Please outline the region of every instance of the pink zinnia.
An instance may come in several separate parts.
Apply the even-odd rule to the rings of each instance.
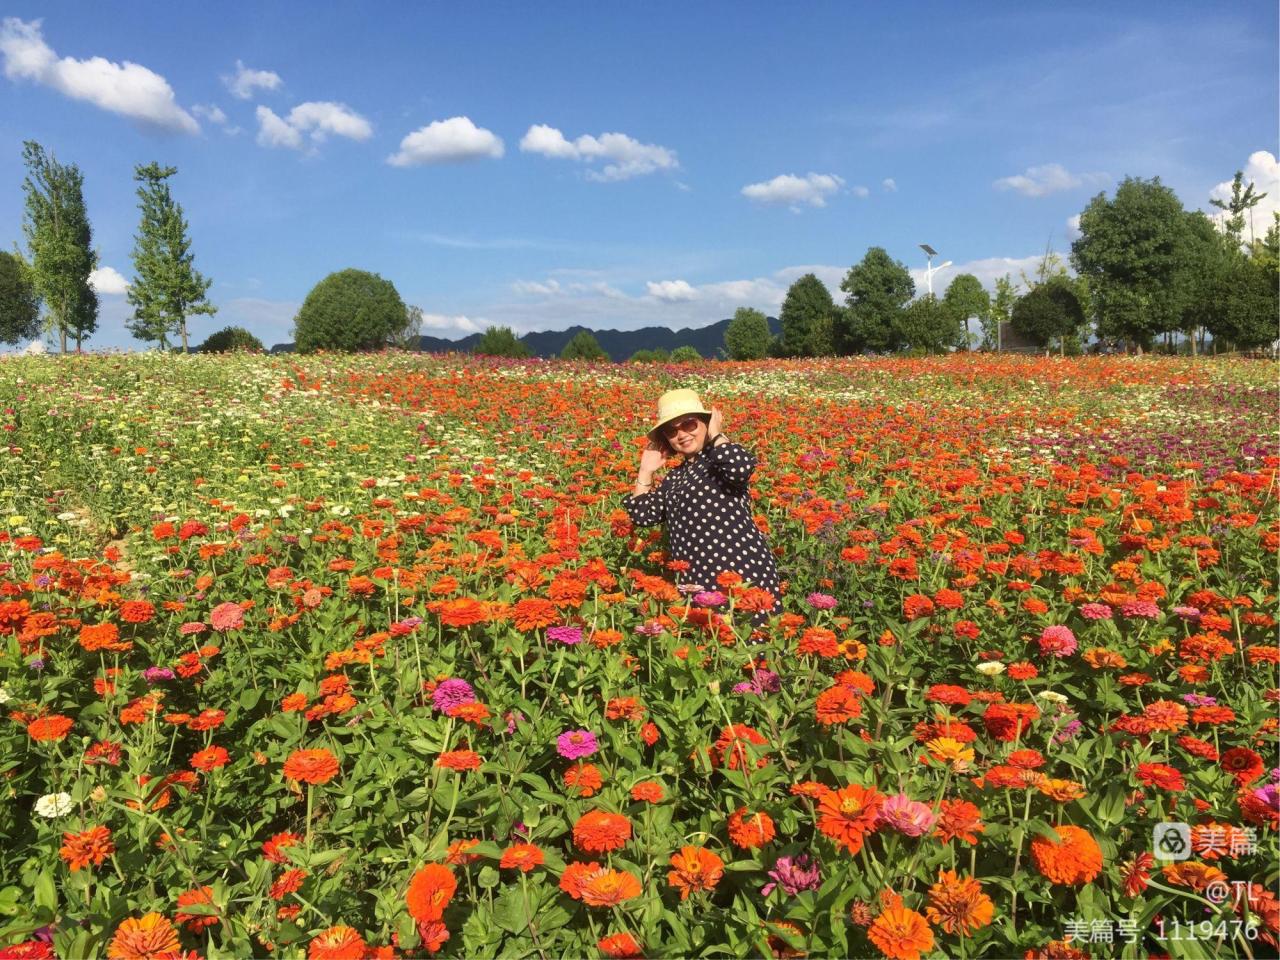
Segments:
[[[1136,601],[1123,604],[1121,608],[1122,614],[1127,617],[1156,618],[1161,614],[1158,607],[1154,602],[1148,601]]]
[[[196,635],[204,633],[207,629],[207,625],[200,621],[183,623],[179,628],[180,635]]]
[[[1191,606],[1174,606],[1171,611],[1176,615],[1185,620],[1192,620],[1200,618],[1202,614],[1198,608]]]
[[[937,819],[929,805],[912,799],[904,793],[890,796],[881,806],[877,818],[878,824],[887,825],[906,836],[919,837],[931,830]]]
[[[214,607],[211,613],[211,623],[215,630],[226,631],[243,627],[243,609],[238,603],[227,602]]]
[[[713,608],[722,606],[727,602],[728,598],[724,593],[717,591],[702,591],[695,594],[692,599],[694,604],[703,607],[708,607]]]
[[[809,605],[815,609],[822,610],[826,610],[833,609],[837,604],[837,600],[834,596],[824,593],[816,592],[811,594],[806,598]]]
[[[577,759],[589,756],[595,753],[598,748],[597,740],[594,734],[586,730],[577,730],[564,732],[557,739],[557,749],[559,754],[566,759]]]
[[[1105,604],[1097,603],[1087,603],[1082,606],[1080,613],[1085,619],[1092,620],[1112,619],[1113,614],[1111,607]]]
[[[1039,638],[1039,647],[1042,654],[1063,657],[1073,654],[1077,648],[1077,642],[1073,633],[1068,627],[1060,625],[1054,625],[1044,628]]]

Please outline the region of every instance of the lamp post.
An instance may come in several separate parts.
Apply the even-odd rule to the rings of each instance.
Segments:
[[[928,266],[926,270],[926,279],[927,293],[931,296],[933,295],[932,280],[933,274],[946,268],[952,265],[952,261],[946,261],[935,268],[932,264],[932,258],[937,255],[937,251],[927,244],[919,244],[919,247],[928,255]]]

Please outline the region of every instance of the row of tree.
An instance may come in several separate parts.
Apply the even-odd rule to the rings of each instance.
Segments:
[[[1079,233],[1070,251],[1071,275],[1062,259],[1048,251],[1034,276],[999,278],[993,298],[971,273],[955,276],[942,297],[918,296],[908,268],[879,247],[872,247],[841,281],[844,303],[837,305],[827,287],[812,272],[798,279],[788,291],[780,312],[781,336],[773,337],[763,312],[741,308],[725,332],[724,351],[731,359],[818,356],[998,347],[1002,323],[1040,346],[1078,347],[1090,333],[1149,351],[1158,337],[1182,336],[1194,350],[1205,335],[1234,348],[1253,349],[1277,339],[1277,291],[1280,286],[1280,213],[1262,238],[1243,239],[1246,217],[1265,195],[1236,173],[1230,200],[1211,199],[1223,212],[1221,230],[1202,212],[1185,210],[1176,195],[1158,179],[1125,178],[1111,199],[1099,192],[1080,215]],[[97,327],[98,297],[89,278],[99,263],[83,198],[83,176],[75,164],[63,164],[30,140],[23,148],[26,252],[0,253],[0,342],[17,343],[47,331],[57,337],[64,353],[73,342],[77,351]],[[173,339],[189,350],[188,317],[217,312],[206,296],[211,282],[195,269],[187,221],[168,184],[177,169],[152,163],[135,167],[140,218],[132,256],[134,275],[126,293],[133,312],[126,325],[135,337],[167,349]],[[357,350],[417,345],[423,311],[403,303],[391,282],[366,271],[346,270],[326,276],[308,295],[295,319],[296,350]],[[528,350],[507,327],[487,329],[475,352],[517,357]],[[260,345],[247,330],[227,327],[206,341],[201,350]],[[564,349],[567,357],[598,360],[606,355],[592,336],[584,332]],[[969,333],[970,321],[978,321],[980,336]]]

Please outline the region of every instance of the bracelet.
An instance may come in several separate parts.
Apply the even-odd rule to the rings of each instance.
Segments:
[[[729,440],[723,433],[719,433],[710,439],[709,444],[710,446],[714,447],[717,445],[716,441],[722,438]]]

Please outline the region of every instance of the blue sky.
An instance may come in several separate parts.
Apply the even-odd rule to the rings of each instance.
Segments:
[[[132,168],[153,160],[179,167],[171,185],[190,222],[198,268],[211,278],[218,315],[191,321],[196,340],[229,322],[247,326],[269,344],[288,340],[293,314],[312,285],[330,271],[352,266],[379,272],[428,315],[424,331],[453,338],[494,323],[525,331],[568,327],[702,326],[749,305],[775,313],[790,282],[811,269],[832,287],[875,244],[922,274],[924,241],[956,264],[933,279],[938,292],[961,267],[989,282],[1033,263],[1047,245],[1066,253],[1072,216],[1125,175],[1162,178],[1193,209],[1241,167],[1270,191],[1259,225],[1280,195],[1277,173],[1277,10],[1274,1],[1237,3],[907,4],[646,3],[642,4],[16,3],[5,8],[0,44],[0,243],[22,242],[21,140],[33,139],[81,168],[102,266],[100,328],[91,346],[139,347],[123,327],[137,213]]]

